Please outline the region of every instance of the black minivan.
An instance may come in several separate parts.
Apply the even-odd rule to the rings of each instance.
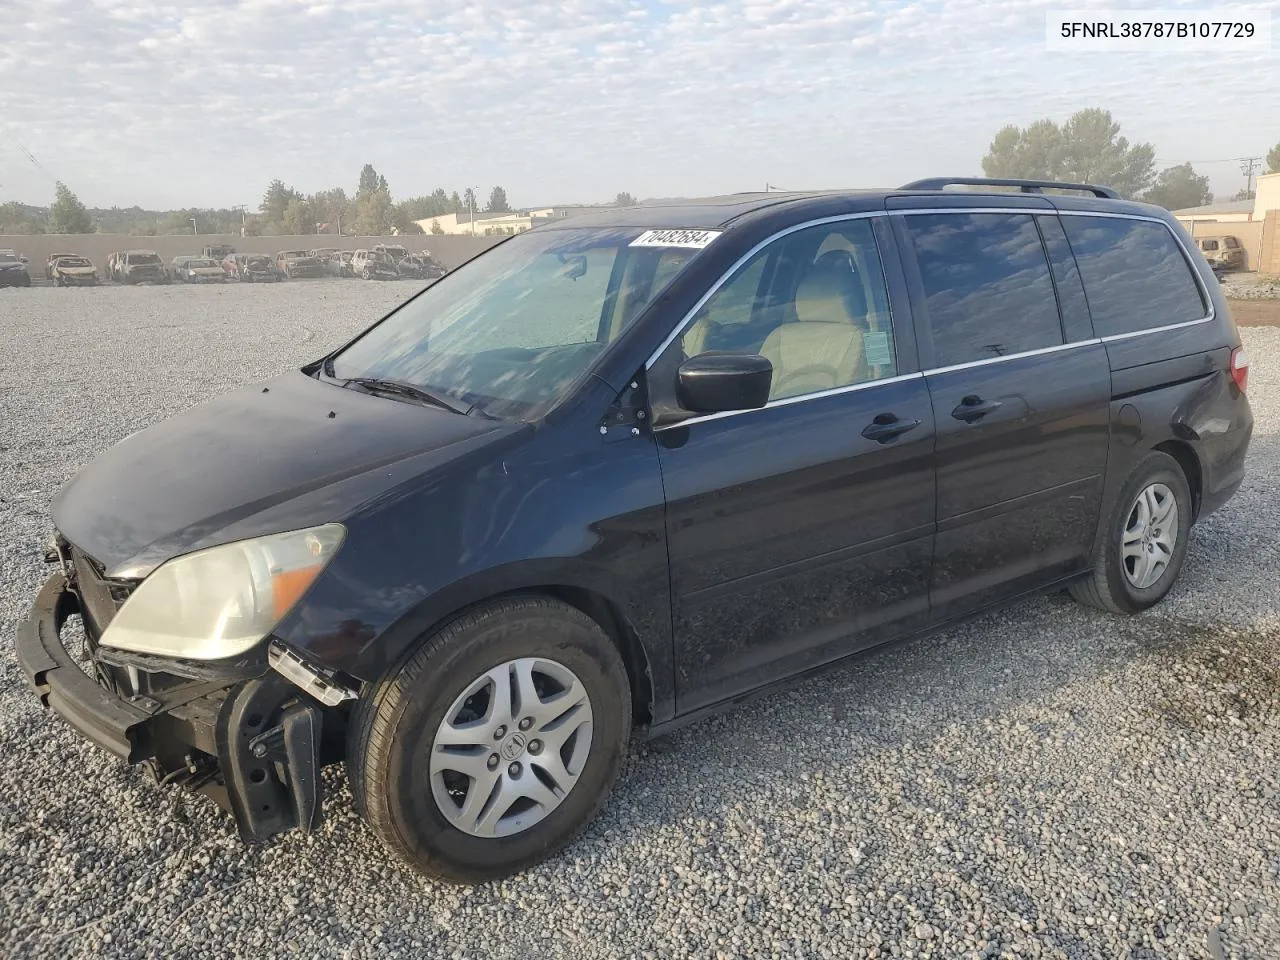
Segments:
[[[1251,428],[1245,353],[1211,269],[1166,210],[1120,200],[1106,187],[1024,181],[929,180],[886,191],[744,195],[595,212],[513,237],[446,276],[347,344],[309,365],[204,404],[124,440],[82,471],[54,502],[53,574],[18,633],[18,655],[38,696],[86,737],[162,779],[207,793],[228,808],[246,839],[318,823],[321,765],[344,759],[358,807],[390,849],[424,872],[460,882],[520,871],[571,841],[604,803],[634,729],[653,734],[855,653],[1042,590],[1066,588],[1080,601],[1119,614],[1156,604],[1179,575],[1193,521],[1222,505],[1240,485]],[[83,617],[85,651],[59,637],[70,615]]]

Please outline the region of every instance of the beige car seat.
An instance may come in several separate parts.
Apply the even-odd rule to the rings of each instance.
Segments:
[[[867,313],[865,296],[847,256],[826,254],[815,263],[800,282],[795,299],[796,321],[782,324],[770,333],[759,352],[772,363],[774,369],[770,395],[772,400],[854,384],[866,380],[868,373],[864,350],[862,329]]]

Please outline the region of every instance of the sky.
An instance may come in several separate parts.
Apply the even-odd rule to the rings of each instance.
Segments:
[[[1095,106],[1110,109],[1130,141],[1154,143],[1160,165],[1261,155],[1280,140],[1280,50],[1248,53],[1048,52],[1045,40],[1045,11],[1121,5],[1117,3],[955,0],[897,3],[863,0],[738,0],[722,3],[646,0],[5,0],[0,25],[0,200],[49,204],[55,178],[65,181],[88,206],[256,207],[272,177],[306,192],[340,185],[353,193],[361,165],[372,162],[399,198],[472,186],[482,199],[499,183],[514,206],[607,201],[623,190],[639,198],[704,195],[745,190],[893,186],[927,175],[980,175],[980,160],[997,129]],[[1223,200],[1245,184],[1237,162],[1200,164]],[[1202,9],[1167,0],[1128,7]]]

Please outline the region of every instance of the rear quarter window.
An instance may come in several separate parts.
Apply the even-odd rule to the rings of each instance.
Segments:
[[[1065,215],[1061,219],[1079,267],[1097,336],[1104,337],[1130,333],[1200,319],[1208,312],[1192,270],[1170,230],[1163,223],[1112,217]]]

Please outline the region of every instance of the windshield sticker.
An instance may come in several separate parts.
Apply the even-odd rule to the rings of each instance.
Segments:
[[[658,229],[645,231],[628,245],[632,247],[674,247],[699,249],[704,248],[720,235],[722,231],[677,229]]]

